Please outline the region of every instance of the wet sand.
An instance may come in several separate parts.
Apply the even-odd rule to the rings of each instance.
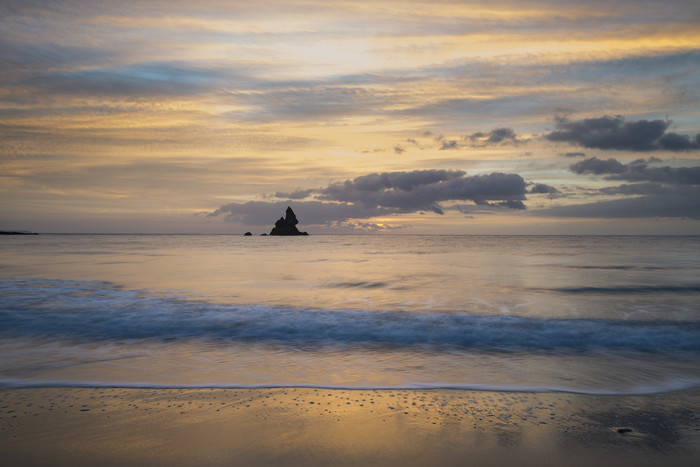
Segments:
[[[447,390],[336,390],[297,388],[254,389],[0,388],[0,451],[4,465],[213,465],[353,465],[598,466],[700,466],[700,390],[645,396],[596,396],[559,393],[532,393]]]

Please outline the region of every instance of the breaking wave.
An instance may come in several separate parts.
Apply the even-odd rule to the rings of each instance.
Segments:
[[[0,280],[0,295],[4,296],[0,309],[0,336],[86,341],[113,341],[156,340],[166,342],[189,339],[242,343],[272,343],[285,346],[348,346],[398,348],[420,347],[433,350],[568,352],[623,351],[662,353],[700,352],[700,323],[689,321],[643,321],[576,319],[548,319],[508,316],[433,313],[290,309],[260,306],[217,305],[202,301],[150,296],[142,291],[121,289],[108,283],[46,280],[12,280]]]

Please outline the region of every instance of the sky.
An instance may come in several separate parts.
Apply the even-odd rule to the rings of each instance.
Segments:
[[[449,234],[700,234],[700,4],[697,0],[515,1],[349,1],[121,0],[0,0],[0,230],[70,233],[264,233],[292,206],[303,230],[313,234],[348,233]]]

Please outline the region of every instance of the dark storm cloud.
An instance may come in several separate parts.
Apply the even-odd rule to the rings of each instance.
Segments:
[[[624,165],[615,159],[602,160],[595,157],[592,157],[580,162],[573,164],[569,167],[572,172],[579,174],[594,174],[599,175],[603,174],[620,173],[625,172],[626,168]]]
[[[244,203],[232,203],[224,205],[215,211],[207,215],[211,217],[225,215],[225,221],[244,225],[267,226],[272,226],[279,217],[283,216],[288,206],[292,206],[301,225],[326,225],[345,221],[349,219],[364,219],[393,213],[393,210],[379,207],[370,208],[360,205],[345,203],[329,203],[317,201],[302,201],[291,203],[287,201],[271,202],[252,201]]]
[[[312,224],[330,224],[355,219],[364,219],[384,215],[431,211],[443,215],[443,208],[440,203],[446,201],[471,201],[480,206],[518,210],[525,209],[526,182],[517,174],[494,173],[481,175],[467,176],[465,172],[432,169],[406,172],[373,173],[342,182],[333,183],[324,188],[294,191],[289,193],[278,192],[274,195],[286,201],[235,203],[227,204],[212,212],[209,216],[225,215],[225,221],[251,225],[266,225],[277,219],[290,203],[288,200],[300,200],[315,195],[320,200],[297,201],[293,204],[298,216],[305,215],[303,223]]]
[[[664,166],[658,167],[649,165],[664,162],[657,158],[641,159],[633,161],[628,164],[623,164],[615,159],[602,160],[595,157],[592,157],[571,165],[570,170],[579,174],[609,175],[605,179],[635,182],[654,182],[673,185],[700,185],[700,166],[694,167],[675,167]]]
[[[598,189],[590,195],[625,196],[625,198],[575,205],[553,207],[538,211],[540,214],[565,217],[604,218],[649,218],[656,217],[700,219],[700,167],[679,167],[659,166],[663,161],[657,158],[640,159],[624,164],[614,159],[603,160],[593,157],[571,165],[569,169],[578,174],[604,175],[606,180],[619,180],[637,183],[632,183]]]
[[[518,210],[524,210],[527,208],[526,207],[522,201],[518,200],[507,200],[505,201],[500,201],[492,204],[496,206],[501,207]]]
[[[479,203],[486,203],[491,200],[502,201],[525,201],[526,184],[520,175],[515,174],[495,173],[483,175],[468,176],[462,171],[430,170],[421,170],[409,172],[375,173],[331,185],[319,191],[321,199],[361,204],[368,207],[378,206],[395,209],[400,212],[430,211],[443,214],[440,202],[454,200],[469,200]],[[516,207],[507,203],[504,207]],[[523,208],[518,204],[517,209]]]
[[[350,188],[361,191],[375,192],[380,191],[385,189],[398,188],[402,190],[409,191],[421,186],[430,185],[445,181],[462,177],[465,175],[465,171],[431,170],[419,170],[408,172],[395,172],[375,173],[357,177],[351,181],[350,180],[340,183],[334,183],[322,191],[325,194],[332,194],[346,191]]]
[[[540,183],[535,183],[532,187],[529,192],[533,194],[554,194],[559,193],[559,190],[552,186]]]
[[[455,149],[459,148],[458,142],[455,140],[446,140],[442,142],[440,149],[441,150]]]
[[[566,157],[585,157],[586,155],[585,153],[581,152],[568,152],[563,155]]]
[[[636,181],[649,181],[667,184],[680,185],[700,185],[700,166],[696,167],[682,167],[674,168],[666,166],[662,167],[648,167],[646,163],[634,163],[627,165],[627,171],[617,175],[613,175],[607,178],[611,180]]]
[[[672,189],[668,189],[663,193],[577,205],[559,206],[537,211],[538,214],[549,215],[557,217],[598,218],[650,218],[655,217],[700,219],[700,188],[683,186]]]
[[[659,143],[662,148],[672,151],[679,151],[695,149],[700,149],[700,134],[696,134],[692,141],[689,136],[675,133],[667,133],[659,139]]]
[[[675,187],[671,187],[657,183],[634,183],[632,184],[625,184],[618,186],[601,188],[599,191],[600,194],[607,195],[664,195],[672,194],[676,188]]]
[[[517,137],[515,133],[512,129],[508,128],[501,128],[490,131],[487,142],[491,143],[500,143],[506,141],[516,141]]]
[[[481,131],[457,137],[447,137],[442,134],[431,139],[437,146],[419,143],[416,138],[410,138],[405,141],[417,146],[420,149],[431,149],[436,147],[440,150],[447,150],[478,147],[483,148],[488,146],[507,145],[517,145],[528,141],[529,138],[520,138],[512,128],[497,128],[487,132]],[[432,134],[428,132],[422,137],[430,137]]]
[[[611,150],[650,151],[662,150],[677,151],[695,150],[700,149],[700,133],[692,137],[667,131],[671,122],[667,120],[650,120],[626,121],[624,117],[619,115],[577,120],[573,120],[563,117],[556,117],[555,122],[556,130],[544,136],[550,141],[574,143],[584,147]]]
[[[477,132],[467,136],[465,136],[465,140],[469,140],[472,144],[485,146],[489,145],[512,144],[517,144],[521,142],[514,130],[510,128],[499,128],[486,132]]]

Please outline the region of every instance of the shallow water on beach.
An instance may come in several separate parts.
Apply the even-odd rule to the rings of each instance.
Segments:
[[[566,391],[605,394],[661,392],[700,386],[700,237],[498,236],[316,236],[291,238],[188,235],[43,235],[3,238],[0,247],[0,383],[7,385],[69,384],[91,386],[255,387],[294,386],[353,388],[453,388]]]

